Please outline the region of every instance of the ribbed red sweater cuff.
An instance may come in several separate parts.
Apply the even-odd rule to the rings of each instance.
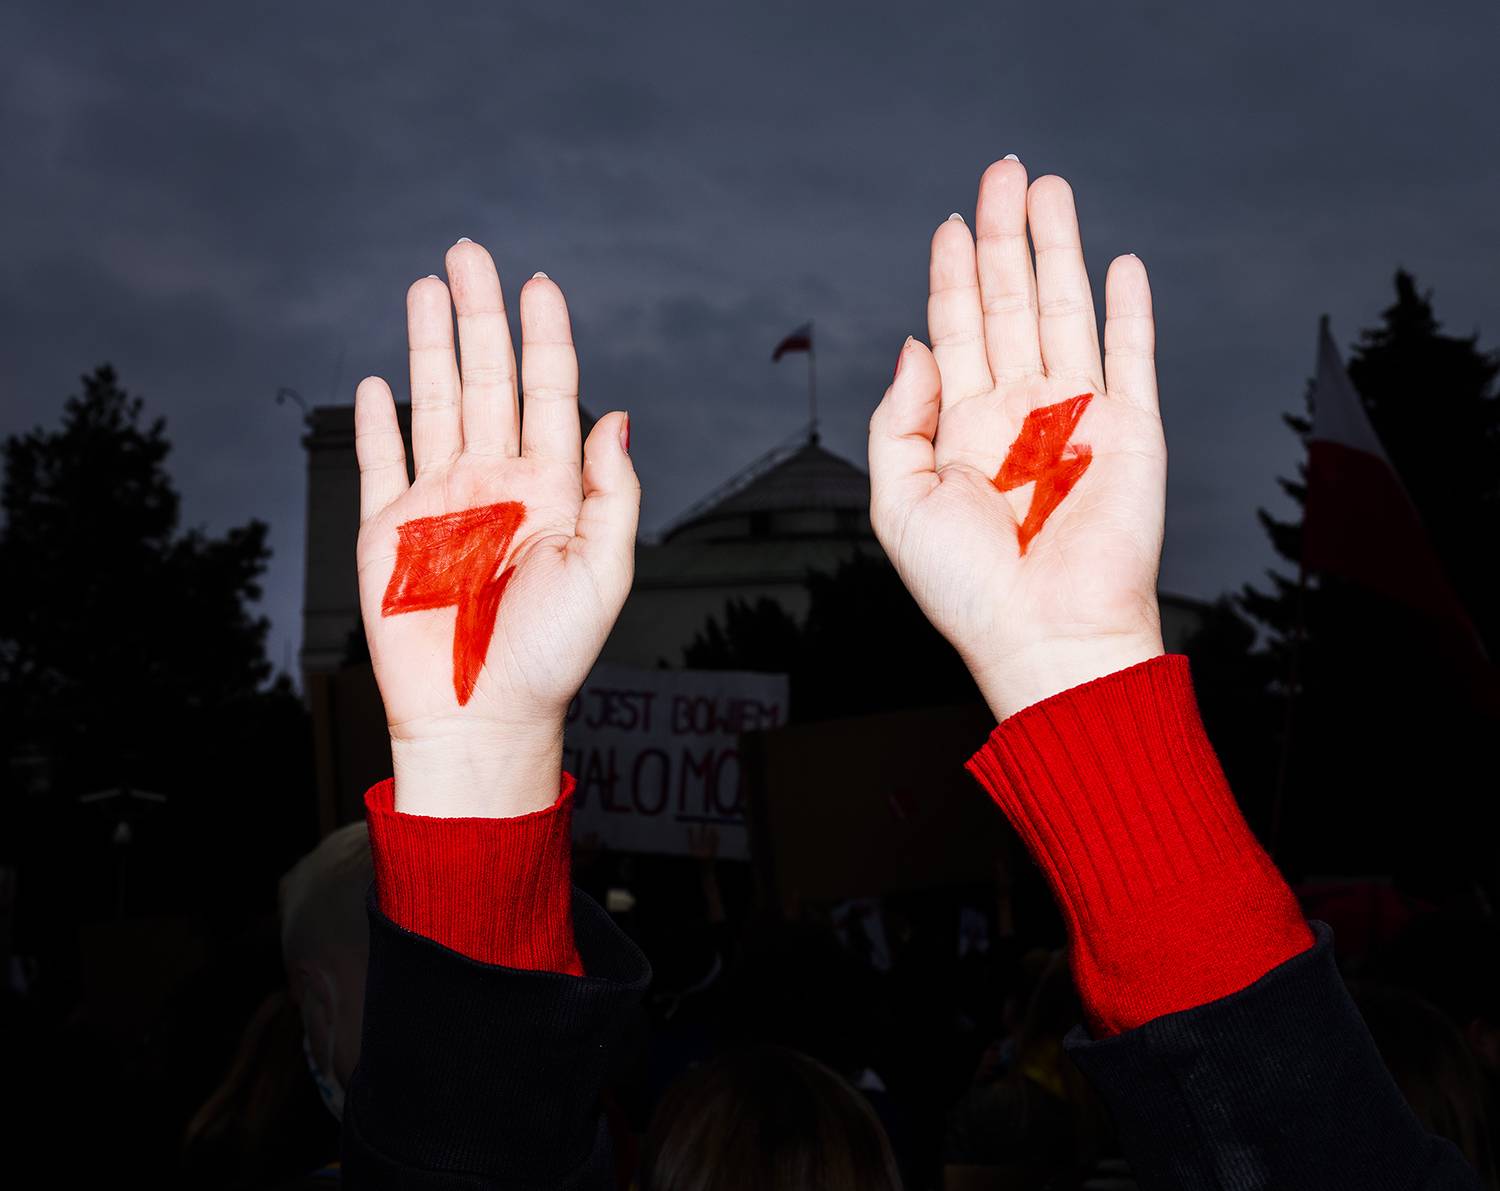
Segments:
[[[549,808],[513,818],[438,818],[400,813],[395,808],[392,778],[376,784],[365,794],[377,897],[382,912],[398,925],[478,961],[508,967],[582,975],[584,970],[575,945],[571,917],[570,826],[574,778],[565,772],[557,801]]]
[[[1069,927],[1071,964],[1091,1031],[1097,1036],[1122,1032],[1163,1015],[1207,1003],[1248,986],[1272,968],[1312,945],[1313,937],[1289,888],[1254,837],[1240,812],[1201,723],[1185,656],[1160,657],[1051,697],[1004,720],[968,767],[1008,816],[1051,885]]]

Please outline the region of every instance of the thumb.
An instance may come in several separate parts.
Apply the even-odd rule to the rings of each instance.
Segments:
[[[872,512],[878,521],[882,511],[907,505],[927,495],[937,483],[934,443],[939,421],[941,386],[940,374],[929,348],[909,336],[899,354],[895,376],[869,425],[869,447]]]
[[[569,553],[580,558],[590,570],[602,590],[622,602],[633,578],[634,548],[639,516],[641,488],[629,455],[629,414],[615,411],[597,421],[585,442],[582,478],[584,498]]]

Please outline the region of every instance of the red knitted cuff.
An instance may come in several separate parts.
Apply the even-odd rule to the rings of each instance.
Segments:
[[[401,926],[480,962],[508,967],[582,975],[583,969],[575,944],[571,918],[570,829],[574,777],[564,773],[558,800],[549,808],[513,818],[437,818],[396,812],[391,778],[377,784],[365,794],[378,903],[383,913]]]
[[[1186,657],[1173,655],[1148,661],[1049,698],[1002,721],[967,766],[1008,816],[1051,885],[1069,928],[1071,966],[1094,1035],[1120,1033],[1155,1018],[1212,1001],[1248,986],[1272,968],[1312,945],[1312,935],[1289,888],[1254,837],[1237,806],[1200,720]]]

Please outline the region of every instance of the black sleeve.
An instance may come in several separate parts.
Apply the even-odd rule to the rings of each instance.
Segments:
[[[360,1060],[348,1088],[343,1117],[343,1180],[347,1187],[440,1189],[543,1188],[554,1191],[612,1186],[611,1149],[599,1105],[616,1027],[642,995],[651,975],[647,960],[594,901],[574,890],[573,922],[584,978],[481,964],[394,924],[369,900],[370,952]]]
[[[1068,1051],[1110,1106],[1127,1157],[1142,1188],[1308,1191],[1430,1191],[1480,1188],[1478,1177],[1454,1145],[1425,1133],[1389,1074],[1334,964],[1330,928],[1313,922],[1316,944],[1230,997],[1158,1019],[1119,1035],[1094,1042],[1077,1029],[1067,1038]]]

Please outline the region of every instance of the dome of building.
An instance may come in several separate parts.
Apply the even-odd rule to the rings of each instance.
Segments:
[[[791,448],[783,448],[757,461],[687,511],[660,536],[663,544],[751,539],[870,536],[868,476],[854,464],[822,447],[815,439]]]

